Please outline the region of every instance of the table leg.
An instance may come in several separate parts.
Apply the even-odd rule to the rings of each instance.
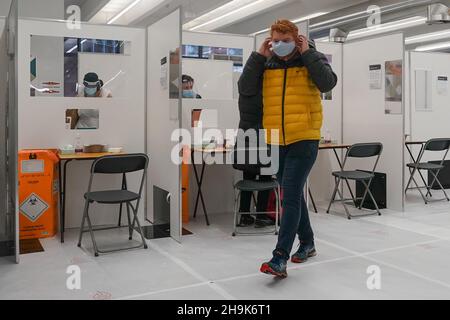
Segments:
[[[194,156],[195,152],[193,151],[191,151],[191,161],[193,168],[194,174],[196,181],[198,187],[199,183],[199,180],[197,168],[195,162],[195,158]],[[200,195],[198,191],[197,194],[195,203],[195,207],[194,210],[193,217],[196,218],[198,207],[199,199]]]
[[[208,226],[210,225],[208,216],[204,199],[203,195],[202,188],[204,177],[205,170],[206,166],[206,164],[203,160],[201,175],[200,178],[200,182],[198,187],[199,189],[200,201],[201,199],[202,206],[204,213],[206,222]]]
[[[62,160],[61,159],[58,163],[58,167],[59,183],[59,210],[60,216],[59,220],[60,224],[60,233],[61,243],[65,242],[64,241],[64,233],[63,229],[64,229],[63,221],[63,217],[62,204],[64,200],[64,193],[62,183],[63,183],[62,178],[62,168],[61,164]]]
[[[63,176],[62,186],[63,184],[62,193],[62,201],[61,220],[61,243],[64,243],[65,223],[65,219],[66,199],[66,192],[67,182],[66,184],[67,176],[67,165],[73,160],[66,160],[63,167],[63,171],[62,178]]]
[[[195,165],[194,158],[194,153],[192,153],[192,161],[194,169],[194,172],[198,189],[194,212],[194,218],[196,217],[198,206],[199,201],[201,201],[202,206],[204,213],[207,225],[209,226],[210,225],[208,216],[204,199],[202,191],[202,186],[204,178],[205,173],[206,163],[204,160],[203,153],[202,156],[202,167],[201,171],[200,178],[199,177],[198,172]]]

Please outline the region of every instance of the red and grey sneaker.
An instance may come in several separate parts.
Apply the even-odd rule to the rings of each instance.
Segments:
[[[269,262],[263,263],[260,269],[261,272],[265,274],[273,275],[280,278],[286,278],[287,276],[287,263],[286,259],[282,258],[281,256],[275,255],[274,256]]]
[[[307,261],[308,259],[317,255],[317,252],[315,248],[314,242],[310,244],[302,243],[301,242],[299,248],[296,253],[292,255],[291,260],[292,263],[303,263]]]

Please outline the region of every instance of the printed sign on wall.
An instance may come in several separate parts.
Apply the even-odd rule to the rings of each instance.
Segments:
[[[386,61],[385,66],[385,114],[402,114],[403,87],[403,60],[396,60],[394,61]]]
[[[374,64],[369,66],[369,79],[370,89],[373,90],[378,90],[382,88],[382,65],[380,64]]]
[[[437,92],[439,95],[446,96],[448,95],[448,77],[446,76],[438,76],[437,83]]]

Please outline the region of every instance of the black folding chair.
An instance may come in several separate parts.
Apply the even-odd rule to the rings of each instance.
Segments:
[[[450,200],[443,186],[439,180],[438,176],[441,170],[444,169],[444,162],[448,154],[450,147],[450,138],[440,138],[436,139],[432,139],[426,142],[419,155],[415,163],[411,163],[407,164],[410,172],[410,178],[407,185],[408,187],[412,181],[415,184],[416,188],[420,193],[425,203],[447,200],[450,201]],[[426,151],[433,152],[444,152],[444,156],[439,164],[425,162],[421,162]],[[432,183],[427,182],[423,181],[425,186],[419,186],[414,176],[418,171],[419,173],[422,171],[426,171],[430,173],[433,177]],[[428,197],[433,195],[431,193],[431,188],[435,185],[436,182],[446,197],[442,199],[434,199],[432,200]],[[427,189],[426,196],[421,189]]]
[[[234,237],[238,235],[252,235],[273,234],[278,235],[279,230],[279,226],[278,222],[280,218],[280,214],[281,204],[280,197],[281,191],[279,183],[275,178],[270,181],[262,181],[246,180],[242,180],[238,182],[234,185],[235,193],[234,218],[233,232],[232,236]],[[257,192],[271,191],[272,189],[275,193],[276,201],[275,212],[239,212],[239,206],[242,192],[251,192],[253,195],[254,203],[256,204],[254,193]],[[238,219],[240,215],[266,215],[269,214],[275,214],[275,225],[273,231],[251,232],[242,232],[238,230]]]
[[[374,213],[366,214],[367,215],[371,215],[376,214],[381,215],[378,205],[370,189],[372,181],[375,176],[375,172],[384,146],[380,143],[364,143],[360,144],[356,144],[350,147],[347,152],[342,167],[342,171],[334,172],[331,174],[335,177],[336,185],[332,197],[327,210],[327,214],[330,212],[331,206],[334,202],[341,202],[349,219],[353,218],[344,202],[352,200],[356,206],[359,199],[361,201],[357,209],[362,210],[363,203],[364,204],[368,194],[369,195],[376,209]],[[361,171],[362,170],[345,171],[345,166],[347,162],[348,158],[371,158],[373,157],[377,157],[373,168],[371,172]],[[355,197],[351,191],[352,199],[345,199],[342,191],[340,190],[341,182],[345,181],[348,188],[350,188],[348,182],[349,180],[358,181],[364,185],[365,188],[364,197]],[[339,200],[335,200],[337,192],[341,198]],[[357,216],[363,216],[362,214]]]
[[[140,223],[137,216],[149,160],[148,156],[144,154],[132,154],[130,155],[122,155],[101,157],[92,164],[89,184],[87,193],[84,195],[85,201],[85,207],[79,237],[78,247],[81,247],[83,233],[90,232],[96,257],[101,253],[107,253],[125,250],[135,249],[143,247],[147,249],[148,247],[146,243]],[[120,249],[104,251],[99,250],[94,235],[95,231],[116,229],[121,228],[117,226],[112,227],[93,229],[89,213],[89,208],[91,203],[108,204],[115,204],[126,205],[127,211],[129,235],[129,240],[132,240],[133,233],[135,229],[135,225],[137,225],[137,230],[141,237],[142,245]],[[95,191],[91,191],[93,181],[95,174],[122,174],[122,188],[119,190]],[[126,174],[139,171],[143,171],[140,187],[138,193],[132,192],[128,190],[127,185]],[[131,222],[130,208],[133,213],[133,221]],[[88,230],[83,229],[87,220]],[[133,202],[137,203],[133,207]]]

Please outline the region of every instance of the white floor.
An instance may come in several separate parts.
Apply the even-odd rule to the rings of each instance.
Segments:
[[[373,216],[348,220],[341,214],[333,213],[327,216],[322,208],[319,214],[311,213],[312,224],[315,230],[318,255],[303,265],[289,264],[289,277],[282,281],[259,273],[259,265],[269,258],[276,241],[276,236],[231,237],[231,214],[211,216],[212,225],[207,228],[201,215],[187,227],[194,235],[184,237],[181,245],[170,239],[149,241],[149,250],[137,250],[106,255],[95,258],[92,253],[88,233],[84,239],[85,251],[76,246],[77,230],[69,230],[65,244],[61,245],[56,238],[42,241],[45,252],[21,256],[21,263],[16,265],[0,259],[0,299],[249,299],[450,299],[450,204],[446,202],[424,205],[416,195],[408,197],[406,213],[384,211],[383,217]],[[81,290],[68,290],[66,286],[68,275],[66,271],[69,265],[78,265],[81,269]],[[99,232],[98,243],[109,244],[119,241],[127,242],[126,230]],[[367,269],[371,266],[378,266],[381,271],[381,290],[368,290],[367,283],[369,276]],[[333,209],[343,211],[338,203]]]

